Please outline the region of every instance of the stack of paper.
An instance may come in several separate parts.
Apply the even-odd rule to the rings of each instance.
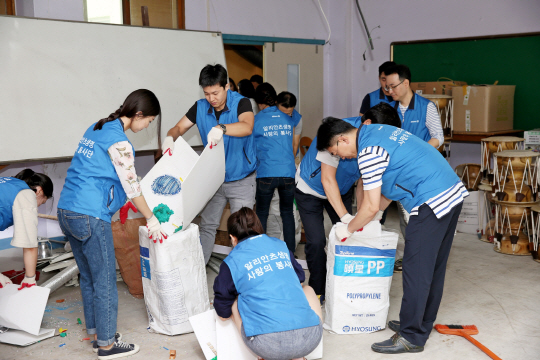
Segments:
[[[9,284],[0,289],[0,326],[4,326],[10,329],[7,332],[0,334],[0,342],[24,346],[31,344],[54,335],[54,329],[41,329],[40,327],[50,291],[50,289],[36,286],[18,291],[19,285]]]
[[[211,360],[218,355],[218,360],[257,360],[258,356],[253,353],[244,343],[238,330],[234,322],[230,319],[224,321],[219,319],[214,309],[208,311],[189,318],[189,319],[206,360]],[[323,355],[323,343],[322,338],[319,346],[310,354],[305,357],[309,360],[321,359]]]

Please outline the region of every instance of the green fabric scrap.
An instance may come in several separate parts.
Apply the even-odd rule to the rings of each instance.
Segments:
[[[170,209],[167,205],[161,203],[153,209],[153,213],[161,224],[169,221],[171,215],[174,214],[174,211]]]

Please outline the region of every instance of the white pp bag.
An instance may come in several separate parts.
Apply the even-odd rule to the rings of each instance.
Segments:
[[[389,306],[389,294],[393,271],[398,234],[380,230],[382,225],[377,221],[373,221],[364,227],[362,231],[356,232],[343,243],[335,237],[335,227],[331,230],[328,241],[325,316],[324,328],[338,334],[348,334],[371,333],[385,328]]]
[[[174,335],[192,332],[192,327],[188,319],[193,316],[210,310],[205,265],[200,241],[198,225],[191,224],[184,230],[173,234],[161,243],[154,244],[153,240],[148,238],[148,229],[144,226],[139,227],[140,258],[144,296],[149,320],[149,331],[170,335]]]

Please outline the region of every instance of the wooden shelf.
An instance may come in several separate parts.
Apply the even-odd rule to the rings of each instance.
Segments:
[[[481,142],[481,139],[494,136],[517,136],[517,134],[521,133],[525,130],[504,130],[506,131],[483,132],[453,132],[453,136],[447,140],[449,141],[460,142]]]

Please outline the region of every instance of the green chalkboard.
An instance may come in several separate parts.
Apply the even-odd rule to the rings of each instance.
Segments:
[[[413,82],[437,81],[438,77],[446,77],[458,81],[465,81],[469,84],[492,84],[496,81],[501,85],[516,85],[514,108],[514,129],[528,130],[540,127],[540,113],[538,109],[540,95],[540,34],[529,34],[521,36],[471,39],[458,39],[401,43],[393,43],[393,61],[410,67]]]

